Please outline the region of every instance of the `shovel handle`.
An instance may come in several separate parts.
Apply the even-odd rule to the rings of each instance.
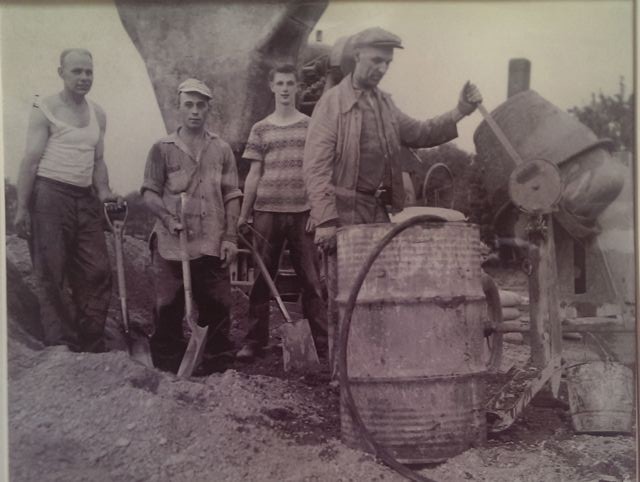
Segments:
[[[508,139],[500,127],[493,118],[491,114],[488,112],[482,103],[481,103],[476,107],[493,132],[496,137],[512,159],[516,165],[522,164],[523,160]]]
[[[118,287],[118,291],[121,307],[123,324],[125,333],[129,334],[129,324],[127,303],[126,284],[124,269],[124,263],[123,246],[122,248],[124,222],[119,220],[115,220],[112,225],[112,229],[114,234],[114,241]]]
[[[105,217],[110,228],[113,232],[116,223],[119,223],[122,227],[121,231],[123,231],[126,220],[128,216],[128,209],[126,201],[119,204],[116,202],[105,202],[103,206]]]
[[[126,284],[124,272],[124,258],[122,244],[123,244],[125,225],[128,214],[128,210],[126,202],[121,203],[111,202],[105,202],[103,206],[105,217],[114,237],[114,248],[116,260],[116,267],[118,286],[118,291],[121,307],[123,327],[126,334],[129,334],[129,324],[126,289]]]
[[[251,252],[255,261],[259,268],[272,294],[276,300],[276,302],[286,322],[293,323],[291,318],[272,279],[266,266],[254,246],[240,233],[237,234],[239,238],[247,247]]]
[[[186,227],[185,210],[187,200],[187,196],[184,192],[180,194],[180,221],[182,225],[182,228],[179,232],[179,240],[182,268],[183,282],[185,294],[185,317],[190,327],[193,329],[195,323],[193,319],[193,309],[192,284],[190,266],[190,259],[188,253],[188,244]]]

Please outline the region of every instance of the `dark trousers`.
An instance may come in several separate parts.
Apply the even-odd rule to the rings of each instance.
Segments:
[[[254,211],[255,244],[272,278],[275,278],[285,239],[291,256],[291,261],[301,287],[303,313],[310,323],[311,330],[315,340],[327,336],[327,320],[326,307],[323,300],[319,275],[319,259],[314,240],[313,234],[304,231],[310,213],[281,213]],[[250,327],[246,337],[246,342],[255,346],[264,347],[269,343],[269,302],[272,294],[262,275],[260,273],[255,281],[250,294],[250,308],[249,313]]]
[[[157,252],[152,243],[152,268],[155,290],[155,301],[154,318],[155,330],[150,342],[153,357],[156,364],[180,360],[186,347],[182,323],[184,316],[184,290],[181,261],[164,260]],[[231,349],[232,345],[229,340],[231,295],[230,279],[228,269],[221,266],[222,262],[218,257],[204,256],[190,261],[192,284],[192,292],[195,306],[198,326],[209,326],[204,353],[204,357],[212,356]]]
[[[32,237],[30,241],[31,256],[38,282],[38,296],[41,320],[47,345],[67,345],[73,350],[104,352],[104,330],[111,293],[111,272],[103,226],[102,206],[89,188],[81,188],[64,183],[36,177],[32,198]]]

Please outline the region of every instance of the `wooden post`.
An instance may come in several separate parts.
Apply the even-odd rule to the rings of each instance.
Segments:
[[[529,284],[531,356],[534,365],[541,370],[551,363],[555,364],[557,369],[551,379],[551,386],[554,397],[558,394],[561,374],[560,365],[562,346],[562,333],[557,294],[558,284],[553,219],[552,215],[537,216],[530,216],[529,236],[529,259],[530,265]],[[531,63],[527,58],[517,58],[509,60],[508,89],[507,97],[512,96],[529,89],[530,85]]]
[[[530,311],[531,356],[533,364],[539,369],[543,369],[551,363],[555,364],[558,370],[551,379],[551,386],[554,396],[558,395],[560,380],[560,360],[562,348],[562,333],[560,321],[557,293],[558,288],[553,219],[551,215],[531,216],[529,231],[529,260],[530,264],[529,285]]]

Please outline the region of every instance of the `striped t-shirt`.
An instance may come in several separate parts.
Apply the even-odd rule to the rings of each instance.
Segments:
[[[295,213],[306,211],[310,209],[304,183],[302,168],[305,139],[310,117],[305,117],[291,124],[282,126],[274,124],[266,118],[258,122],[253,126],[243,155],[245,159],[263,162],[263,173],[258,185],[254,206],[254,210],[261,211]]]

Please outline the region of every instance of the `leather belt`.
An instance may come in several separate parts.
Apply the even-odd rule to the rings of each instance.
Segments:
[[[368,189],[356,188],[356,192],[363,194],[374,196],[374,197],[379,198],[390,192],[390,188],[383,186],[381,186],[375,189]]]
[[[382,205],[391,204],[391,189],[385,186],[381,186],[374,190],[368,189],[356,188],[356,192],[367,195],[372,196]]]

